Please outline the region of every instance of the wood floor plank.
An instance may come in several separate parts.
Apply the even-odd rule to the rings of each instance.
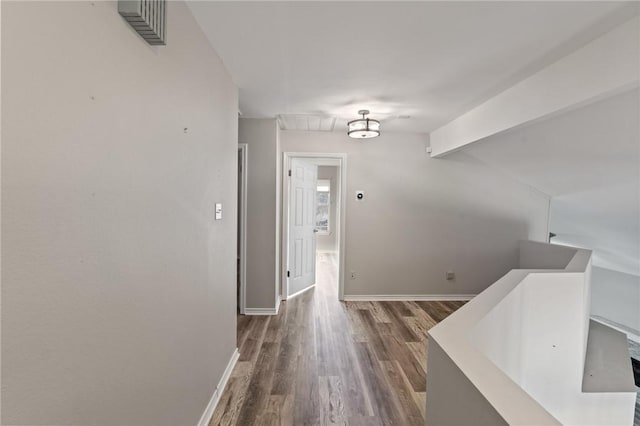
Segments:
[[[298,344],[299,334],[293,329],[283,337],[281,342],[275,368],[274,377],[272,382],[271,395],[286,395],[293,392],[295,381],[295,371],[298,353]]]
[[[257,416],[256,424],[262,426],[279,426],[283,423],[281,421],[282,415],[281,411],[284,404],[285,396],[281,395],[269,395],[265,409]]]
[[[381,361],[380,363],[387,380],[391,385],[394,391],[392,394],[394,402],[398,411],[402,413],[402,416],[407,425],[423,426],[424,419],[419,409],[413,396],[414,393],[410,386],[405,382],[401,367],[398,365],[397,361]]]
[[[367,342],[368,339],[365,327],[358,313],[358,309],[363,309],[361,304],[357,302],[346,302],[345,305],[348,318],[349,327],[351,331],[353,337],[355,341],[360,342]]]
[[[284,330],[283,324],[285,320],[283,316],[278,315],[270,317],[269,323],[265,332],[263,342],[276,342],[280,341],[282,335]]]
[[[424,365],[417,359],[413,355],[408,347],[406,342],[399,341],[396,336],[383,336],[383,340],[386,348],[392,359],[397,361],[409,380],[415,392],[422,392],[426,391],[426,364]]]
[[[446,313],[446,316],[448,316],[456,310],[456,308],[452,303],[454,302],[444,301],[435,301],[434,304],[438,305],[442,310],[442,311]]]
[[[343,333],[336,335],[336,344],[342,349],[338,353],[338,360],[340,367],[340,376],[343,380],[343,395],[345,402],[346,413],[350,416],[359,416],[368,417],[374,414],[370,396],[364,384],[364,380],[357,356],[354,341],[347,335]]]
[[[248,327],[253,317],[245,315],[237,315],[237,341],[239,347],[243,343],[247,336],[248,332]]]
[[[317,360],[313,354],[303,354],[298,357],[296,385],[294,397],[294,424],[307,425],[320,425],[320,408],[319,379],[316,372],[317,364]]]
[[[359,310],[360,317],[365,327],[369,336],[369,340],[371,346],[375,352],[379,360],[384,361],[388,361],[390,358],[388,354],[385,346],[382,340],[382,335],[379,333],[376,322],[371,311],[367,310]]]
[[[392,322],[383,308],[380,302],[367,302],[368,306],[367,308],[371,313],[376,322],[388,323]]]
[[[356,343],[357,351],[363,375],[367,384],[367,388],[371,395],[374,411],[381,420],[383,424],[396,425],[402,425],[404,417],[393,402],[393,396],[391,387],[385,377],[378,360],[373,352],[366,343]]]
[[[350,426],[384,426],[381,419],[375,416],[349,416],[347,424]]]
[[[462,306],[463,302],[339,302],[337,294],[337,259],[335,255],[321,253],[317,265],[317,282],[315,287],[282,303],[277,316],[239,316],[237,337],[240,357],[221,396],[209,425],[281,425],[358,425],[375,426],[424,424],[426,403],[427,330]]]
[[[421,365],[426,369],[427,363],[427,357],[428,339],[424,340],[426,341],[420,342],[407,342],[406,345],[408,347],[412,354],[419,363]]]
[[[409,329],[414,333],[418,340],[410,343],[421,343],[426,339],[428,331],[431,327],[426,323],[418,318],[414,317],[408,317],[404,319]]]
[[[238,424],[245,425],[255,424],[259,416],[267,406],[276,359],[277,344],[270,342],[263,342],[261,347],[251,380],[247,389],[246,398],[242,406],[238,420]]]
[[[413,392],[413,397],[419,410],[420,410],[422,418],[425,419],[426,417],[426,392]]]
[[[248,387],[252,376],[254,365],[250,362],[244,362],[238,361],[230,376],[230,378],[218,404],[218,408],[214,413],[210,425],[231,425],[235,424],[242,406],[245,399],[246,393]]]
[[[417,342],[421,340],[408,326],[402,313],[409,311],[411,317],[413,315],[411,311],[403,305],[403,302],[398,302],[394,303],[385,301],[380,303],[390,319],[397,333],[406,342]]]
[[[246,338],[239,348],[240,354],[239,361],[255,361],[258,356],[270,318],[267,316],[255,316],[248,328]]]
[[[446,318],[449,314],[449,310],[444,308],[437,302],[431,302],[419,301],[415,303],[417,303],[420,308],[424,310],[436,323],[440,322]]]
[[[321,425],[344,425],[348,424],[345,415],[345,409],[342,391],[342,383],[339,376],[320,377],[319,388],[321,407]]]
[[[407,302],[407,307],[412,310],[416,319],[428,329],[429,329],[438,323],[429,315],[414,301],[409,301],[411,302]]]

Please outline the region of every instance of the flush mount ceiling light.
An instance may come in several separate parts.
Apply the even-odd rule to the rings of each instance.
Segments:
[[[348,122],[348,136],[358,139],[363,139],[372,138],[376,137],[380,135],[380,125],[379,121],[367,118],[365,116],[369,114],[369,110],[361,110],[357,113],[363,116],[362,118]]]

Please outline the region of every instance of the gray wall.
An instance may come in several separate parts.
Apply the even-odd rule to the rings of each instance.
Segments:
[[[565,269],[569,264],[577,253],[576,249],[567,246],[544,243],[533,243],[526,241],[521,241],[520,245],[519,266],[520,269]]]
[[[194,425],[198,422],[236,346],[235,305],[237,89],[183,2],[168,2],[168,46],[150,48],[117,13],[115,2],[90,2],[2,2],[2,424]],[[213,221],[214,202],[224,203],[224,220]]]
[[[518,241],[526,238],[545,242],[547,231],[548,198],[537,191],[491,169],[472,157],[458,153],[444,159],[431,159],[425,152],[428,137],[416,134],[385,134],[373,140],[361,141],[350,139],[342,132],[327,133],[282,131],[280,137],[281,151],[347,153],[346,236],[346,295],[406,295],[477,294],[512,268],[517,268],[519,259]],[[366,194],[364,202],[355,202],[355,190],[363,190]],[[456,281],[446,281],[445,274],[448,269],[456,273]],[[356,279],[350,279],[350,271],[356,271]]]
[[[317,250],[324,252],[338,252],[337,227],[336,219],[338,200],[338,190],[337,186],[338,180],[338,166],[318,166],[318,179],[326,179],[330,180],[330,210],[329,225],[330,231],[328,235],[324,234],[317,234]]]
[[[279,283],[280,271],[276,266],[279,262],[278,249],[280,240],[278,220],[280,208],[278,200],[280,195],[279,187],[277,183],[280,161],[278,157],[278,139],[279,129],[275,119],[239,119],[238,142],[248,144],[247,237],[247,250],[246,307],[250,309],[261,308],[275,308],[276,302],[280,287]]]
[[[592,267],[591,290],[591,314],[604,318],[624,326],[632,331],[637,335],[640,335],[640,277],[638,276],[602,268],[596,267]]]

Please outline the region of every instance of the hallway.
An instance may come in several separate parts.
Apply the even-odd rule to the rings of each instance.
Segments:
[[[353,425],[423,425],[425,415],[426,355],[426,331],[460,307],[464,302],[339,302],[337,294],[337,260],[335,255],[320,253],[317,260],[317,283],[315,287],[283,303],[277,316],[238,316],[238,342],[240,357],[209,425],[302,425],[348,424]]]

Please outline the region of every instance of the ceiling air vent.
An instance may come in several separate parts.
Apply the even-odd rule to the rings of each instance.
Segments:
[[[151,45],[165,45],[166,25],[166,0],[118,0],[118,11],[139,34]]]
[[[279,115],[278,120],[281,130],[315,131],[322,131],[329,132],[333,131],[336,121],[336,117],[317,115],[290,115]]]

